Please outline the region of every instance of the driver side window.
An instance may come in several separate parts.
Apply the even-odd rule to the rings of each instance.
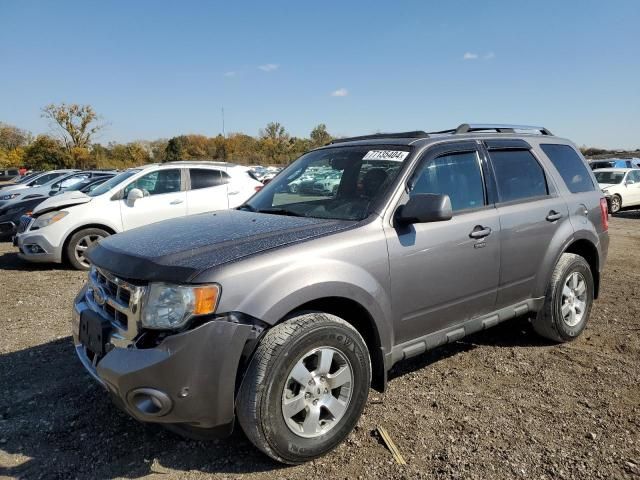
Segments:
[[[477,152],[462,152],[464,153],[447,154],[436,158],[422,165],[417,179],[410,195],[426,193],[445,194],[450,197],[453,211],[458,211],[479,208],[485,205],[484,184]]]
[[[130,183],[124,190],[124,196],[126,197],[130,191],[136,188],[141,190],[145,196],[149,196],[177,192],[181,191],[181,169],[167,169],[165,170],[157,170],[141,177]]]

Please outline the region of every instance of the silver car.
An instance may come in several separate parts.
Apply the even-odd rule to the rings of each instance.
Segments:
[[[337,446],[355,426],[366,402],[370,386],[384,391],[388,371],[395,363],[518,316],[531,316],[535,332],[557,343],[575,340],[586,327],[593,300],[597,298],[609,241],[607,204],[587,164],[574,145],[539,127],[465,124],[439,133],[410,132],[343,139],[301,156],[240,208],[161,222],[103,239],[87,254],[92,264],[88,282],[77,295],[73,309],[73,341],[82,364],[122,408],[138,420],[158,423],[183,434],[200,438],[229,433],[237,419],[247,436],[260,450],[278,461],[294,464],[317,458]],[[325,175],[328,170],[340,178],[337,188],[320,196],[302,196],[288,186],[305,176]]]

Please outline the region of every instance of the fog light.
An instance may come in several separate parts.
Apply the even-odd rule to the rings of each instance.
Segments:
[[[132,407],[144,416],[160,417],[166,415],[172,409],[172,400],[163,392],[149,388],[142,388],[131,391],[127,396],[127,400],[131,407]]]
[[[34,244],[30,244],[25,246],[26,249],[28,253],[32,254],[36,254],[47,253],[38,245]]]

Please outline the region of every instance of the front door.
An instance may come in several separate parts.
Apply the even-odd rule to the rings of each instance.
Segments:
[[[409,182],[409,196],[419,193],[437,193],[450,195],[453,209],[453,218],[447,221],[415,224],[403,227],[387,227],[386,232],[389,254],[393,310],[396,321],[396,344],[430,333],[460,324],[469,319],[489,313],[494,309],[500,269],[499,218],[485,187],[486,166],[480,156],[475,142],[460,142],[433,147],[424,154]]]
[[[133,228],[167,219],[185,216],[187,212],[186,193],[183,187],[181,169],[162,169],[151,172],[135,180],[125,187],[124,198],[119,201],[124,231]],[[135,188],[141,189],[145,197],[138,199],[132,206],[127,203],[128,192]]]

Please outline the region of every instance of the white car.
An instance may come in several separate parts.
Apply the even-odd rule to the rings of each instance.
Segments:
[[[79,192],[68,192],[47,199],[34,210],[32,217],[22,217],[14,243],[19,247],[19,257],[30,261],[60,263],[66,259],[76,269],[89,269],[89,264],[83,253],[94,243],[106,236],[162,220],[240,206],[263,186],[251,177],[246,167],[218,162],[167,162],[128,170],[117,175],[87,194]]]
[[[602,190],[606,195],[611,213],[617,213],[622,207],[640,206],[640,169],[636,168],[606,168],[594,170],[594,174],[599,185]]]

